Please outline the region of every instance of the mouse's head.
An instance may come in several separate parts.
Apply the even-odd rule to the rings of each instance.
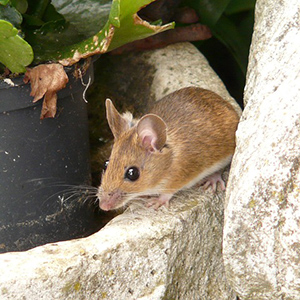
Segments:
[[[112,210],[123,206],[130,200],[138,196],[145,195],[155,194],[159,193],[159,186],[165,171],[169,168],[170,150],[165,147],[167,136],[166,124],[159,116],[152,114],[145,115],[139,121],[133,121],[128,114],[120,115],[111,101],[107,98],[106,103],[106,112],[108,122],[114,136],[114,144],[107,167],[102,177],[101,185],[98,192],[98,197],[100,201],[100,208],[104,210]]]

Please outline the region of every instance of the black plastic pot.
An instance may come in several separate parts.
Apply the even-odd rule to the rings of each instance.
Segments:
[[[41,244],[74,238],[88,235],[93,229],[93,211],[83,204],[85,188],[80,190],[77,186],[90,184],[90,169],[87,112],[83,96],[84,87],[80,79],[76,79],[70,72],[68,86],[58,93],[58,105],[57,116],[53,119],[40,120],[42,101],[32,103],[33,99],[30,95],[30,84],[23,84],[22,77],[12,81],[15,87],[0,81],[0,252],[25,250]],[[93,77],[93,71],[91,66],[84,77],[82,82],[88,82],[89,77]]]

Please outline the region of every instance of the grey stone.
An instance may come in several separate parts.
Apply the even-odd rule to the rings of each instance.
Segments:
[[[300,26],[299,22],[300,8],[299,1],[258,0],[256,6],[254,36],[252,40],[245,92],[245,108],[237,132],[237,145],[231,168],[225,207],[225,216],[223,252],[227,278],[241,299],[269,300],[276,299],[300,299],[300,175],[299,171],[300,127],[300,107],[299,103],[300,91]]]
[[[194,188],[178,194],[171,202],[170,209],[162,208],[157,211],[146,208],[136,202],[122,214],[115,218],[100,231],[87,238],[45,245],[25,252],[0,254],[0,299],[107,299],[114,300],[127,299],[200,299],[205,300],[236,299],[235,294],[226,282],[222,254],[223,208],[224,192],[213,194],[210,190],[205,192],[200,188]],[[166,48],[145,53],[137,54],[129,58],[138,62],[146,59],[148,65],[152,65],[153,79],[147,92],[159,98],[165,93],[189,85],[196,85],[209,88],[222,95],[235,106],[239,113],[239,108],[228,94],[223,84],[209,66],[206,60],[193,45],[187,43],[174,45]],[[112,72],[123,72],[121,63]]]
[[[164,209],[156,211],[150,209],[134,208],[115,218],[99,232],[87,238],[83,239],[42,246],[23,253],[7,253],[0,256],[1,277],[0,286],[1,299],[67,299],[234,299],[233,294],[225,282],[221,251],[222,227],[223,220],[221,196],[215,197],[209,192],[205,193],[188,191],[173,202],[170,210]]]

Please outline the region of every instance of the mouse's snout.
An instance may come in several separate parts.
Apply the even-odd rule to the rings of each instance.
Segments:
[[[103,210],[107,211],[115,209],[121,206],[120,204],[122,203],[122,194],[120,190],[116,190],[111,192],[108,192],[104,191],[100,186],[97,196],[99,200],[99,207]]]

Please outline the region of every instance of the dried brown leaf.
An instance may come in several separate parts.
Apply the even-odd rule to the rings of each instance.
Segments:
[[[27,83],[30,81],[31,85],[31,91],[30,95],[34,97],[33,103],[39,100],[44,97],[42,110],[41,114],[40,119],[48,118],[52,118],[55,116],[57,108],[56,106],[57,102],[57,92],[65,87],[68,82],[68,77],[64,70],[63,66],[60,64],[41,64],[31,69],[27,67],[27,72],[25,73],[24,82]]]

